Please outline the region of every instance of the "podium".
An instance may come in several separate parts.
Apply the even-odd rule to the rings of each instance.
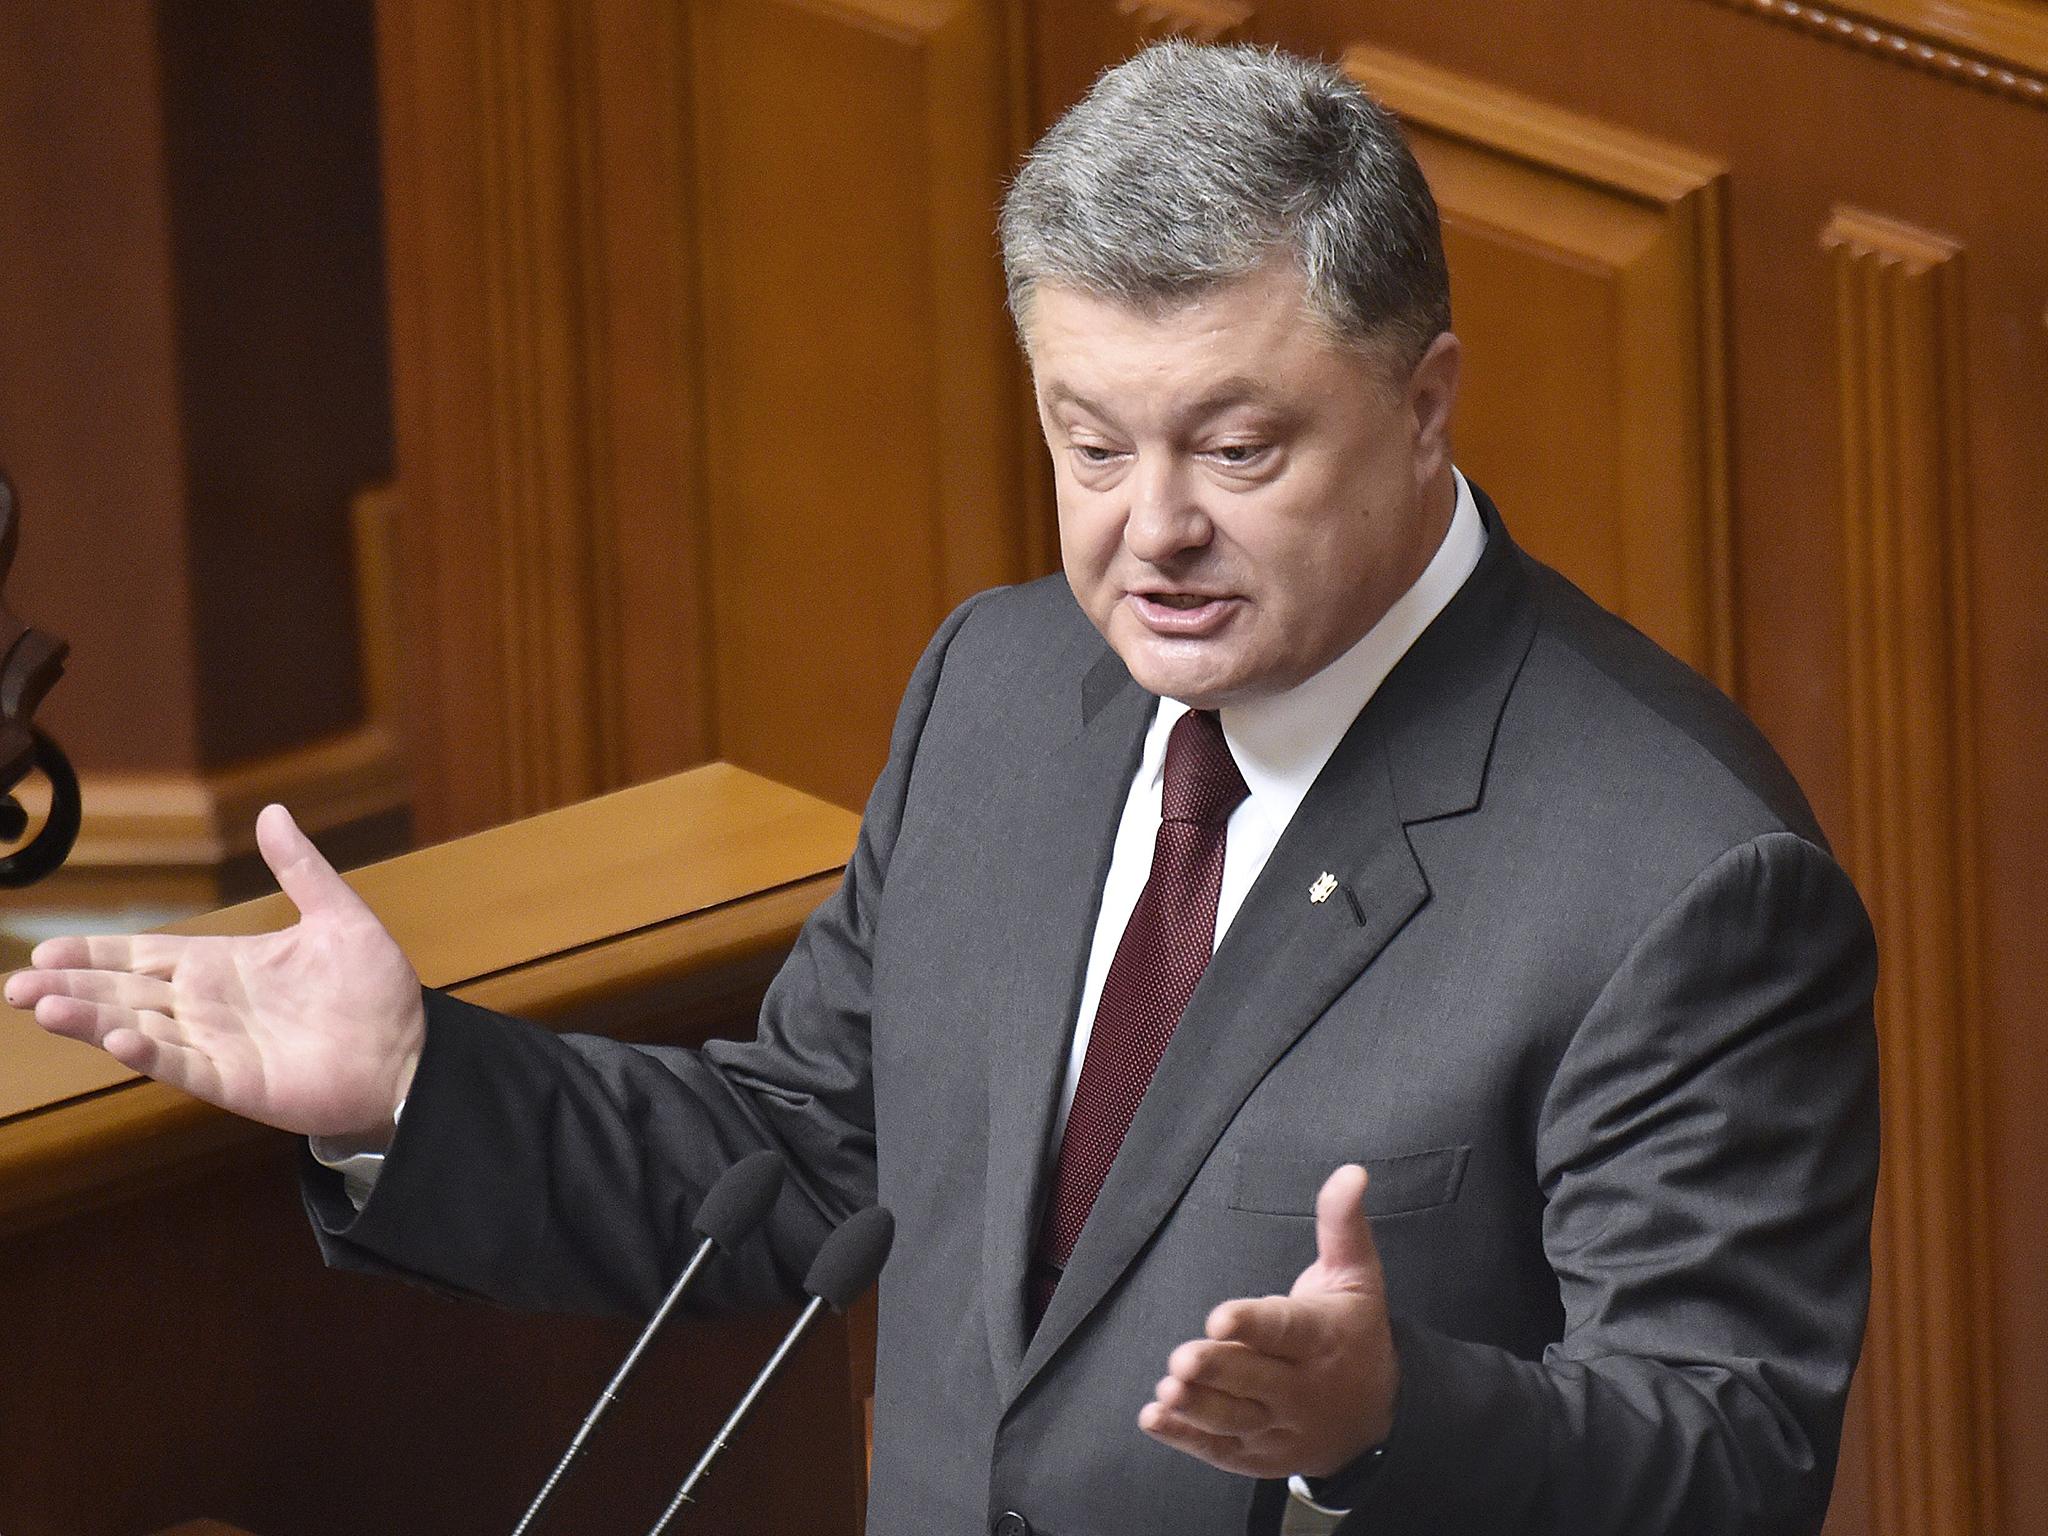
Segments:
[[[298,1205],[298,1140],[241,1122],[152,1083],[0,1006],[0,1317],[9,1369],[0,1373],[0,1531],[72,1536],[500,1536],[512,1526],[628,1345],[626,1322],[521,1316],[323,1267]],[[678,1044],[750,1031],[760,995],[809,911],[833,889],[858,825],[851,814],[726,765],[714,765],[358,870],[349,876],[432,986],[552,1024]],[[840,1324],[815,1330],[718,1466],[686,1528],[748,1536],[792,1530],[857,1533],[865,1501],[861,1350]],[[632,1533],[647,1530],[792,1313],[709,1322],[682,1320],[656,1348],[570,1477],[548,1530]],[[259,932],[293,920],[283,897],[269,897],[177,926],[191,932]]]

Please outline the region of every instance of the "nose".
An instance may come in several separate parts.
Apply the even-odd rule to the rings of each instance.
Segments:
[[[1201,506],[1186,465],[1174,455],[1140,455],[1125,483],[1130,498],[1124,525],[1124,545],[1134,556],[1148,564],[1163,565],[1189,550],[1199,549],[1208,543],[1213,529]]]

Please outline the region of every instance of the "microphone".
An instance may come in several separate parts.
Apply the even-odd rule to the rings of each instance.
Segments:
[[[592,1433],[715,1248],[729,1253],[764,1220],[780,1193],[786,1172],[783,1158],[773,1150],[761,1150],[739,1161],[723,1174],[700,1205],[693,1227],[703,1240],[646,1325],[513,1532],[513,1536],[523,1536],[531,1528]]]
[[[803,1286],[811,1299],[697,1462],[648,1536],[661,1536],[683,1505],[694,1502],[693,1491],[772,1377],[825,1305],[841,1313],[874,1283],[888,1255],[894,1233],[893,1215],[885,1208],[877,1206],[858,1211],[828,1237],[808,1270]]]

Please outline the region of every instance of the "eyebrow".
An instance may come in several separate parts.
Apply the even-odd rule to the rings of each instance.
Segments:
[[[1192,403],[1183,414],[1183,420],[1201,420],[1234,406],[1265,403],[1266,389],[1248,376],[1232,376],[1222,381],[1213,389]],[[1050,405],[1070,404],[1106,419],[1113,419],[1115,413],[1062,383],[1056,381],[1046,389],[1046,400]]]

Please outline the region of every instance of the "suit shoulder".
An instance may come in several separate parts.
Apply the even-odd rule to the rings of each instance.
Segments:
[[[1079,608],[1064,577],[1053,575],[1019,585],[988,590],[967,601],[947,649],[946,671],[980,687],[1002,677],[1024,682],[1038,677],[1049,683],[1057,676],[1071,676],[1094,664],[1105,648],[1098,633]]]
[[[1770,743],[1741,709],[1706,678],[1587,596],[1558,572],[1527,559],[1538,621],[1518,694],[1527,710],[1539,711],[1568,738],[1571,777],[1588,792],[1612,797],[1618,812],[1652,799],[1665,822],[1693,823],[1702,834],[1743,838],[1787,830],[1824,848],[1825,838],[1801,789]]]

